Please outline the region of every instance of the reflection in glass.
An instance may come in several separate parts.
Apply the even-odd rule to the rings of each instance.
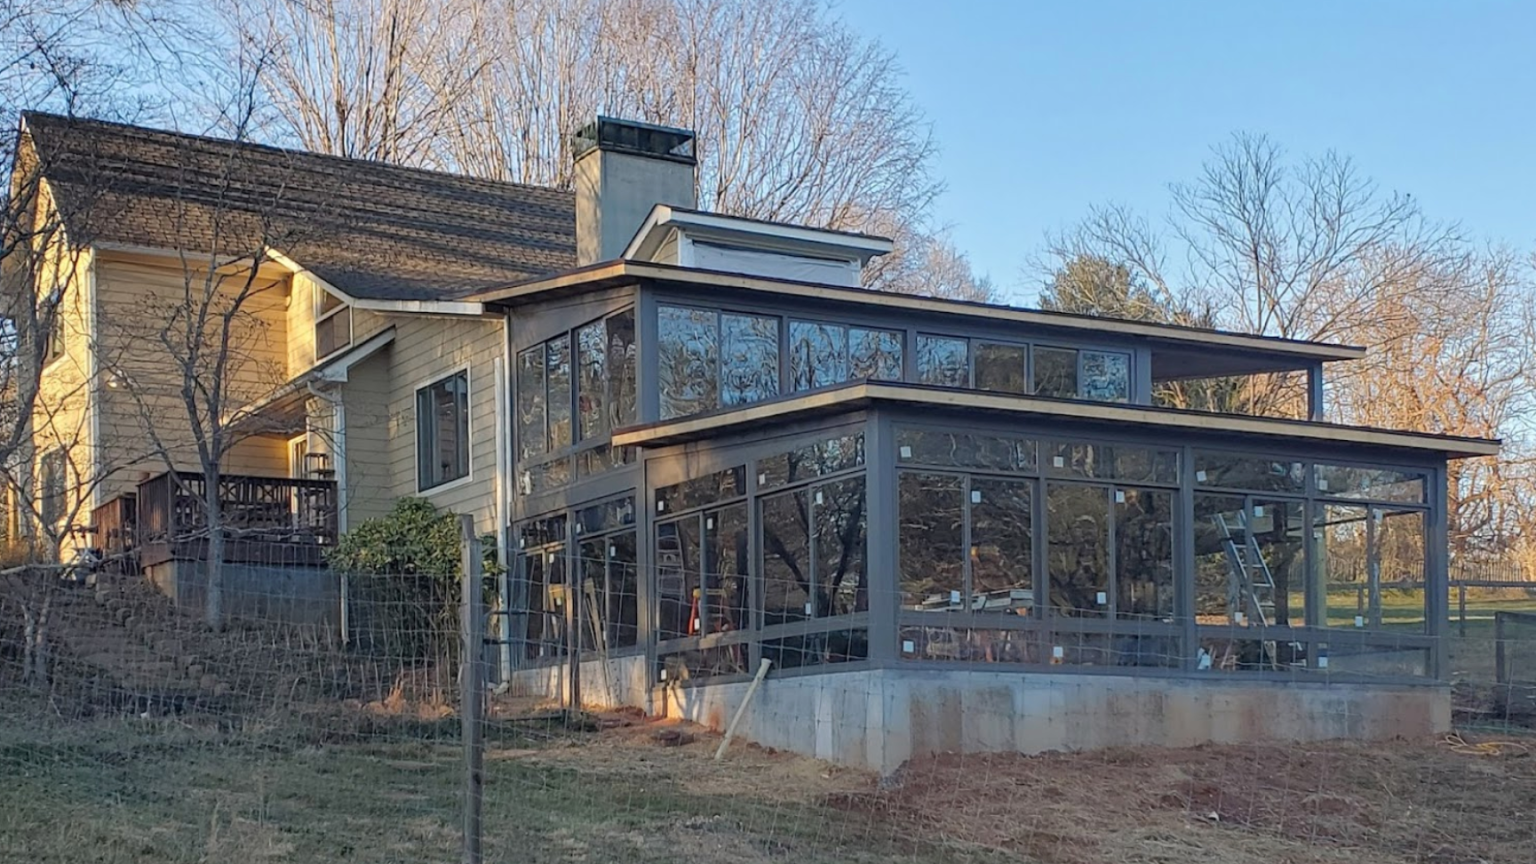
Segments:
[[[869,609],[865,576],[866,524],[864,477],[856,476],[815,486],[811,497],[814,516],[814,531],[817,562],[814,577],[815,598],[814,615],[821,617],[851,614]]]
[[[899,631],[899,651],[902,658],[913,660],[971,662],[982,663],[1047,663],[1048,652],[1043,651],[1037,634],[1029,631],[937,626],[902,626]]]
[[[1299,462],[1273,460],[1250,454],[1198,450],[1193,453],[1196,485],[1246,489],[1262,492],[1278,492],[1302,494],[1306,491],[1306,467]]]
[[[975,370],[975,385],[976,389],[1019,394],[1028,393],[1026,376],[1028,350],[1026,346],[989,343],[979,343],[976,351]]]
[[[1115,618],[1166,621],[1174,618],[1173,495],[1169,491],[1123,488],[1114,489],[1115,540]]]
[[[700,586],[699,579],[701,570],[699,520],[698,516],[691,516],[670,522],[658,524],[656,528],[656,559],[659,638],[664,640],[684,637],[692,632],[697,622],[692,618],[693,601]]]
[[[1421,503],[1424,499],[1426,473],[1421,471],[1364,468],[1348,466],[1317,465],[1317,488],[1320,495],[1331,497],[1365,499],[1406,503]]]
[[[760,505],[764,626],[771,626],[810,618],[810,542],[808,496],[804,489],[761,499]]]
[[[607,431],[607,351],[605,322],[597,321],[577,329],[577,406],[579,439],[584,441],[603,436]]]
[[[843,382],[849,379],[849,369],[846,328],[839,325],[799,321],[792,321],[788,324],[792,388],[798,392]]]
[[[518,410],[517,425],[520,459],[526,459],[546,453],[547,443],[545,404],[545,347],[542,345],[519,353],[516,385]]]
[[[617,429],[632,425],[637,421],[637,359],[635,341],[635,314],[632,308],[609,317],[606,322],[608,351],[610,429]]]
[[[1082,369],[1081,398],[1107,402],[1128,402],[1130,397],[1129,355],[1116,352],[1082,351]]]
[[[1425,514],[1421,511],[1381,507],[1329,504],[1320,508],[1322,516],[1313,529],[1320,548],[1313,555],[1315,589],[1325,593],[1327,601],[1325,626],[1379,629],[1408,633],[1426,633],[1425,556]]]
[[[848,330],[849,349],[850,378],[892,381],[901,381],[903,376],[902,335],[899,331],[878,330],[853,327]]]
[[[778,319],[774,317],[733,314],[722,314],[720,318],[720,334],[721,380],[720,403],[725,406],[747,404],[778,396],[779,381]]]
[[[1077,361],[1079,353],[1073,349],[1064,349],[1035,346],[1033,350],[1034,376],[1034,394],[1042,396],[1064,398],[1077,398],[1079,394]]]
[[[606,539],[607,567],[607,607],[606,630],[610,648],[630,647],[638,644],[638,581],[636,535],[632,530],[610,536]]]
[[[546,373],[548,393],[549,450],[554,451],[572,445],[572,392],[571,341],[568,335],[549,340],[546,344]]]
[[[967,339],[920,334],[917,338],[917,367],[919,383],[941,387],[962,388],[969,386],[969,360]]]
[[[970,498],[971,542],[970,557],[972,594],[969,603],[971,611],[1003,614],[1027,615],[1034,605],[1034,581],[1032,577],[1032,481],[972,477]]]
[[[795,668],[864,660],[868,658],[868,632],[860,627],[851,629],[763,640],[761,652],[764,658],[773,661],[773,668]]]
[[[926,429],[902,428],[897,430],[898,462],[950,467],[975,468],[997,471],[1032,471],[1035,466],[1036,445],[1032,439],[1005,436],[940,432]]]
[[[718,407],[718,316],[712,311],[662,305],[658,310],[658,387],[660,395],[660,414],[662,419],[670,419],[712,410]]]
[[[675,513],[745,494],[746,488],[745,465],[658,488],[656,492],[656,513]]]
[[[1047,487],[1047,525],[1048,537],[1047,558],[1052,606],[1060,615],[1094,617],[1106,615],[1110,608],[1109,561],[1109,491],[1105,487],[1050,483]]]
[[[857,467],[864,463],[864,442],[862,432],[829,439],[804,446],[789,452],[757,460],[758,488],[769,488]]]
[[[1178,484],[1178,450],[1158,449],[1121,445],[1051,442],[1048,446],[1047,469],[1050,473],[1094,479],[1116,480],[1132,483]]]
[[[901,471],[898,487],[900,592],[902,608],[929,611],[961,611],[965,586],[964,511],[962,479],[954,476]]]
[[[750,629],[750,588],[746,505],[742,503],[704,513],[704,563],[703,594],[694,604],[693,615],[695,623],[692,635]]]

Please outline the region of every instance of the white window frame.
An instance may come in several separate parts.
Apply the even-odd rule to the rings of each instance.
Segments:
[[[473,436],[474,432],[473,409],[471,402],[473,382],[470,366],[466,364],[444,374],[435,376],[418,384],[413,390],[412,408],[415,445],[413,453],[414,458],[415,486],[419,494],[434,495],[469,483],[474,480]],[[421,473],[423,441],[421,435],[421,424],[420,409],[422,392],[459,375],[464,376],[466,408],[464,445],[467,470],[464,476],[424,488]]]

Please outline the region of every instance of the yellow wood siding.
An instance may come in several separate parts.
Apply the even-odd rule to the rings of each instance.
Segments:
[[[92,505],[90,486],[97,473],[95,466],[99,449],[90,405],[92,362],[90,335],[91,271],[95,263],[88,250],[72,249],[59,234],[43,254],[36,287],[40,297],[59,294],[55,325],[62,350],[47,360],[41,374],[39,390],[32,415],[32,460],[35,472],[38,461],[47,454],[62,451],[66,465],[65,493],[58,522],[51,528],[55,531],[67,531],[67,524],[88,524]],[[41,506],[41,478],[34,474],[33,503]]]
[[[120,469],[104,492],[104,498],[135,485],[139,473],[165,470],[167,453],[178,469],[194,470],[199,467],[195,433],[181,389],[182,372],[166,345],[181,354],[188,341],[177,315],[197,304],[208,283],[208,274],[186,268],[174,259],[159,260],[101,258],[96,269],[97,360],[110,382],[100,390],[99,429],[108,466]],[[231,359],[226,365],[225,412],[262,398],[285,381],[288,349],[285,307],[288,303],[288,280],[280,274],[263,272],[252,283],[231,331]],[[224,461],[244,473],[287,474],[286,457],[280,445],[240,442]],[[248,273],[213,276],[222,303],[247,290]],[[208,348],[219,344],[217,318],[209,322]],[[204,366],[208,381],[213,361]],[[259,427],[254,431],[277,434]]]
[[[287,340],[287,373],[290,378],[306,372],[316,364],[315,326],[317,302],[324,290],[306,270],[292,275],[293,290],[292,301],[286,310]],[[351,336],[350,345],[355,346],[384,329],[390,322],[378,313],[353,308],[351,312]]]
[[[397,498],[390,426],[390,349],[386,350],[352,367],[342,393],[347,430],[345,475],[347,488],[348,526],[354,527],[363,521],[387,515]]]

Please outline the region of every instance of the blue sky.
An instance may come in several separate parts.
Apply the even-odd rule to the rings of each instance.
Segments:
[[[899,53],[910,90],[933,124],[942,152],[935,169],[948,186],[936,212],[977,266],[1010,295],[1027,297],[1020,268],[1048,231],[1068,226],[1095,202],[1116,201],[1158,216],[1166,211],[1168,182],[1194,177],[1211,146],[1238,130],[1266,133],[1294,154],[1336,150],[1349,156],[1385,189],[1412,193],[1430,217],[1459,221],[1470,234],[1526,248],[1536,247],[1536,2],[1480,0],[1292,0],[1288,2],[1135,2],[1131,0],[940,0],[839,0],[838,11],[852,27]]]

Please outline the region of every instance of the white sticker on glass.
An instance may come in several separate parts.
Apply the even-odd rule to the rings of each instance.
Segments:
[[[961,591],[955,590],[950,592],[950,600],[952,604],[958,604],[961,599]]]
[[[903,446],[899,448],[900,452],[900,457],[904,459],[908,459],[912,457],[912,448],[909,446]]]
[[[657,512],[663,512],[665,509],[665,501],[658,500],[656,506]]]
[[[1064,457],[1059,456],[1055,456],[1053,459],[1053,466],[1057,468],[1061,468],[1065,466],[1065,461]]]
[[[1354,621],[1354,626],[1358,628],[1363,628],[1365,625],[1365,621],[1364,616],[1355,616]]]
[[[758,481],[757,481],[759,485],[766,485],[767,481],[767,477],[766,473],[760,473],[758,476]]]
[[[1195,479],[1199,482],[1205,482],[1207,478],[1206,472],[1202,470],[1196,472]]]
[[[711,516],[706,519],[706,529],[713,530],[715,526],[714,525],[714,520]]]
[[[1328,487],[1328,483],[1326,479],[1320,477],[1317,481],[1317,486],[1319,490],[1327,491]]]
[[[1116,489],[1115,495],[1115,499],[1116,503],[1125,503],[1126,499],[1125,492]]]
[[[910,640],[903,640],[902,645],[902,652],[908,654],[915,653],[915,643]]]
[[[805,605],[805,614],[808,616],[814,616],[814,610],[812,602],[808,601]]]
[[[972,503],[982,503],[982,495],[981,491],[977,490],[973,490],[971,494],[971,499]]]
[[[616,546],[609,546],[609,556],[617,556],[618,551]]]
[[[818,490],[815,494],[814,499],[816,504],[821,506],[824,502],[824,497],[822,492]]]
[[[1320,656],[1318,659],[1318,668],[1323,669],[1328,668],[1328,657],[1324,656]]]
[[[1235,616],[1235,623],[1241,626],[1246,624],[1246,618],[1245,613],[1241,612],[1237,612]]]
[[[1098,605],[1106,605],[1108,601],[1107,592],[1099,591],[1101,592],[1097,592],[1096,598]]]
[[[1064,650],[1062,646],[1053,646],[1052,651],[1052,658],[1059,660],[1064,658]]]
[[[1255,518],[1264,518],[1264,508],[1261,506],[1255,506],[1253,510]]]

